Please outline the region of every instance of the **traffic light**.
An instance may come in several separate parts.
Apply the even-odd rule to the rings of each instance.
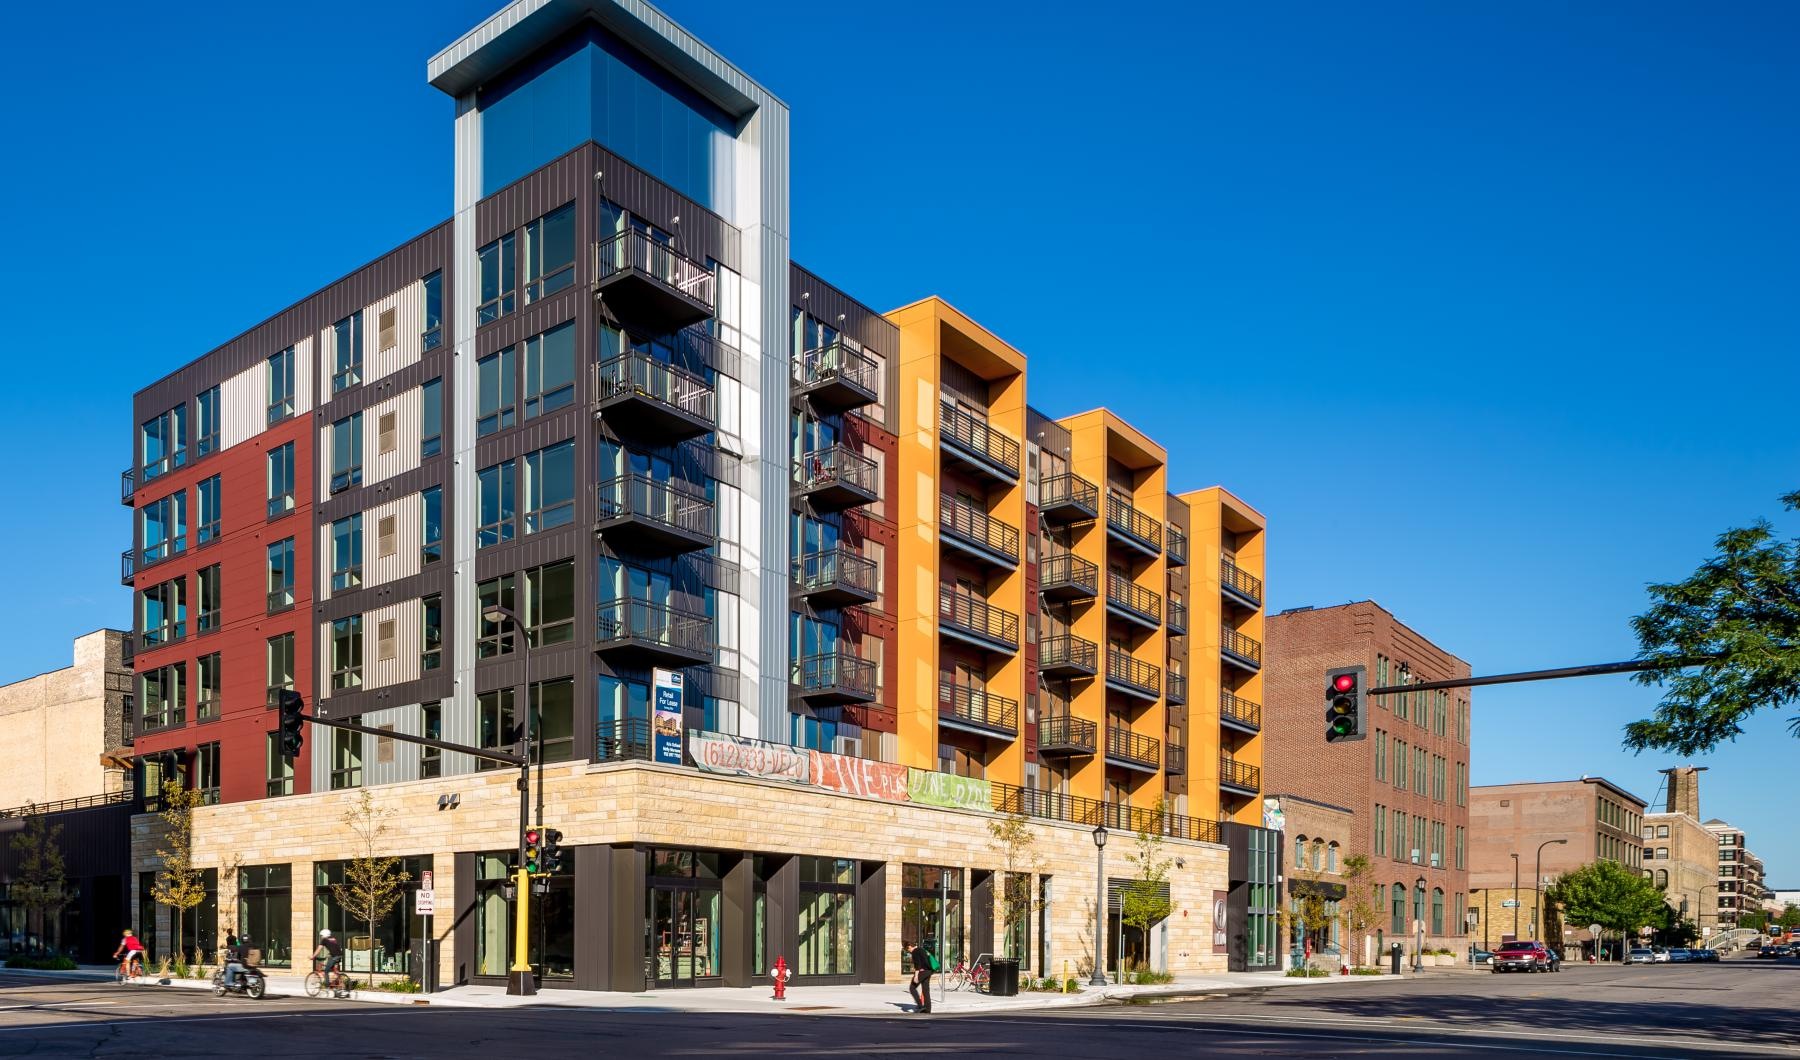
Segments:
[[[1366,704],[1365,687],[1366,667],[1355,666],[1328,670],[1326,677],[1325,742],[1330,743],[1360,740],[1366,738],[1365,720]]]
[[[300,753],[302,746],[303,699],[299,693],[291,689],[284,689],[279,694],[278,702],[279,714],[279,741],[282,757],[291,762]]]
[[[541,839],[541,832],[539,828],[534,826],[527,829],[524,833],[525,868],[528,873],[534,874],[540,871],[542,852],[540,845]]]
[[[560,846],[563,834],[555,828],[544,828],[542,832],[541,854],[539,860],[540,868],[544,873],[553,874],[560,871],[564,854]]]

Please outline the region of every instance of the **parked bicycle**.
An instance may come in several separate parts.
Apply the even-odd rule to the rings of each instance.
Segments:
[[[945,989],[956,990],[967,988],[979,991],[985,991],[989,983],[991,954],[983,953],[977,957],[973,965],[960,960],[944,975]]]

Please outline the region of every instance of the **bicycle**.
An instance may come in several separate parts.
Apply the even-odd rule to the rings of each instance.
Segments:
[[[141,959],[135,956],[129,955],[120,961],[115,971],[115,977],[116,983],[123,985],[143,975],[143,963]]]
[[[323,997],[328,990],[323,973],[316,968],[306,976],[304,982],[304,991],[308,997]],[[341,966],[333,968],[332,982],[329,988],[330,993],[336,997],[346,997],[351,994],[349,982]]]
[[[991,955],[983,953],[979,956],[973,965],[959,960],[951,970],[945,974],[945,986],[947,990],[958,990],[966,987],[985,992],[989,981]]]

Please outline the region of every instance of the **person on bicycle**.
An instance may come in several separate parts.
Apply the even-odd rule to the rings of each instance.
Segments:
[[[339,979],[343,958],[343,948],[341,943],[333,934],[330,929],[322,929],[319,936],[319,944],[312,957],[316,965],[323,959],[322,977],[323,982],[333,988],[334,996],[341,997],[346,996]]]
[[[227,939],[223,977],[224,986],[229,990],[234,988],[238,977],[244,970],[248,962],[248,954],[251,947],[251,941],[247,935],[241,939],[232,933]]]
[[[131,977],[142,976],[145,948],[140,940],[128,927],[123,933],[119,946],[113,955],[113,959],[124,959],[127,964],[127,974]]]

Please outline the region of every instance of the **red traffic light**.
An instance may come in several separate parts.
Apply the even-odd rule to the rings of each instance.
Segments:
[[[524,834],[525,842],[529,845],[536,846],[539,841],[539,831],[534,828],[527,830]]]
[[[1336,691],[1341,692],[1346,692],[1353,691],[1356,686],[1356,679],[1353,674],[1345,673],[1336,676],[1333,680],[1333,686]]]

